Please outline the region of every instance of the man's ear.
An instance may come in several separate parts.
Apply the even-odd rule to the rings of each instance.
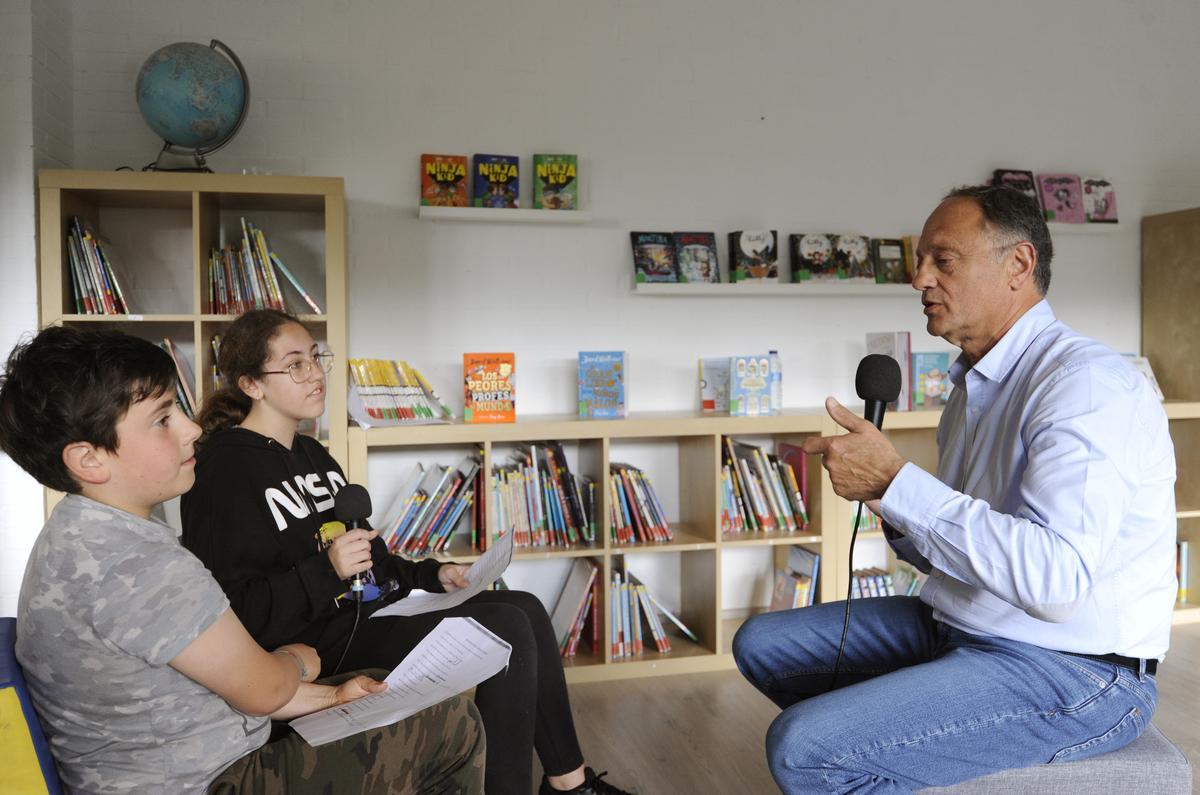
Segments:
[[[106,451],[101,450],[86,442],[73,442],[64,447],[62,455],[64,464],[73,477],[81,484],[101,485],[107,482],[112,477],[107,464],[110,454]]]
[[[242,375],[238,380],[237,386],[252,400],[260,400],[263,396],[263,391],[261,383],[248,375]]]
[[[1033,283],[1037,260],[1037,250],[1030,241],[1022,241],[1014,246],[1012,253],[1007,264],[1010,288],[1015,291],[1020,289],[1027,283]]]

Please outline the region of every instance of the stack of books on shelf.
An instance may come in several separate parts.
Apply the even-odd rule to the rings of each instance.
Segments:
[[[892,586],[895,594],[903,596],[914,596],[918,595],[925,581],[927,576],[905,561],[897,561],[896,565],[891,574]]]
[[[121,284],[113,267],[107,246],[101,243],[81,218],[72,216],[67,239],[67,248],[70,267],[70,281],[76,314],[106,314],[111,315],[126,314],[130,311]]]
[[[853,599],[896,595],[892,573],[873,567],[865,569],[858,569],[852,572],[851,591],[851,598]]]
[[[175,366],[176,375],[175,386],[175,395],[177,404],[188,418],[193,418],[198,408],[197,402],[191,387],[191,370],[171,339],[167,336],[158,346],[169,354]]]
[[[610,508],[611,536],[614,542],[624,544],[640,542],[669,542],[675,538],[662,505],[645,473],[633,466],[621,463],[612,463],[610,467]]]
[[[912,352],[909,332],[876,332],[866,334],[866,352],[888,355],[898,362],[901,373],[901,390],[897,400],[888,405],[891,410],[904,411],[939,408],[945,405],[953,386],[949,378],[949,370],[952,363],[951,353],[947,351],[929,352]]]
[[[496,509],[496,523],[499,533],[514,532],[514,547],[554,547],[569,548],[595,542],[595,483],[589,478],[577,478],[571,471],[561,442],[520,445],[510,458],[508,463],[494,467],[491,479],[492,496]],[[484,539],[481,547],[486,548],[490,540]]]
[[[816,596],[821,555],[803,547],[795,546],[790,549],[786,567],[775,571],[775,579],[769,611],[773,611],[811,606],[815,601]]]
[[[590,626],[591,632],[586,634],[590,637],[593,654],[600,654],[600,623],[599,613],[602,602],[600,567],[592,560],[584,558],[576,558],[568,575],[566,582],[551,614],[551,623],[559,643],[560,655],[566,658],[574,657],[586,628]]]
[[[469,522],[473,543],[483,525],[481,511],[472,508],[481,505],[480,494],[482,487],[481,452],[466,456],[456,467],[433,465],[427,468],[418,463],[406,479],[379,527],[380,536],[392,553],[413,557],[423,557],[446,552],[452,535],[462,522]]]
[[[311,311],[320,315],[320,308],[278,256],[270,250],[262,230],[241,218],[242,236],[240,241],[226,245],[221,249],[212,249],[209,262],[208,289],[209,305],[213,314],[241,314],[249,310],[266,308],[287,311],[279,274],[284,277]]]
[[[783,442],[778,445],[778,455],[765,452],[763,448],[723,437],[721,482],[722,508],[720,520],[723,534],[730,535],[751,532],[803,532],[810,526],[807,508],[807,459],[803,449]]]
[[[454,419],[454,413],[417,369],[401,360],[351,358],[348,363],[353,388],[347,408],[352,417],[361,427],[435,424],[446,423]]]
[[[693,642],[699,642],[695,634],[672,613],[664,607],[632,573],[615,571],[611,585],[612,612],[611,631],[611,651],[613,659],[625,659],[641,655],[651,641],[659,654],[668,654],[673,650],[662,620],[663,615]],[[648,632],[643,632],[643,625]]]

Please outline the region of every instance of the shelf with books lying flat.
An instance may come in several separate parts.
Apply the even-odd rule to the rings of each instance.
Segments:
[[[584,210],[559,210],[515,208],[449,207],[419,206],[418,211],[419,220],[482,223],[526,224],[584,224],[592,221],[592,212]]]
[[[861,297],[866,298],[895,298],[906,297],[918,300],[918,294],[910,284],[878,284],[870,282],[833,281],[825,282],[812,281],[796,283],[754,281],[733,283],[634,283],[634,295],[649,297],[683,297],[724,298],[750,296],[825,298]]]

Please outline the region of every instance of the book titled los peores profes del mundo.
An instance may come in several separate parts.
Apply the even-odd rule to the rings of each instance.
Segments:
[[[466,353],[463,357],[464,379],[464,402],[463,421],[469,423],[492,423],[515,422],[515,353]]]
[[[578,408],[580,417],[600,419],[620,418],[626,416],[626,357],[624,351],[594,351],[578,353]]]

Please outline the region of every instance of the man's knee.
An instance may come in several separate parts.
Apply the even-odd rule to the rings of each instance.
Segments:
[[[759,653],[771,639],[773,631],[765,628],[766,621],[768,614],[748,618],[739,628],[732,641],[732,654],[739,669],[748,679],[757,680],[759,676]]]
[[[769,768],[775,780],[785,792],[810,792],[827,791],[829,782],[825,779],[822,760],[815,739],[819,732],[814,727],[810,718],[805,717],[802,710],[793,708],[782,711],[774,720],[768,730],[766,738],[766,753]]]

